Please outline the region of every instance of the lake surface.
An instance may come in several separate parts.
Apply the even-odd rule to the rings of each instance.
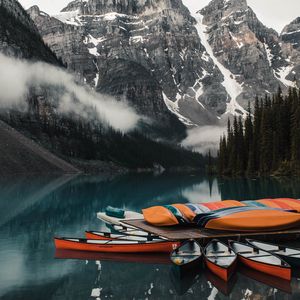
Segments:
[[[229,284],[224,284],[208,273],[191,274],[188,279],[180,280],[165,256],[138,258],[130,256],[114,258],[101,255],[91,255],[75,257],[68,259],[56,253],[53,244],[53,236],[57,235],[77,237],[82,237],[85,230],[94,230],[105,229],[105,225],[96,219],[96,212],[103,210],[108,205],[125,208],[129,210],[139,210],[150,205],[191,202],[195,203],[229,199],[238,199],[243,200],[270,197],[291,197],[300,198],[300,180],[287,179],[283,180],[271,179],[248,180],[244,179],[228,180],[211,179],[198,175],[167,174],[159,176],[138,174],[122,176],[111,180],[106,178],[93,176],[67,177],[54,178],[50,177],[0,179],[0,299],[163,299],[300,299],[300,280],[293,278],[291,285],[242,269]],[[143,262],[131,262],[135,259]]]

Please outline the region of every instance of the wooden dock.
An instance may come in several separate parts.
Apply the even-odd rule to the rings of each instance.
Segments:
[[[143,220],[126,220],[122,222],[142,230],[156,235],[161,236],[170,240],[179,240],[194,239],[198,240],[203,243],[207,243],[209,241],[213,239],[227,239],[242,240],[246,238],[250,238],[266,240],[284,241],[289,240],[295,240],[300,238],[300,228],[271,232],[239,232],[217,231],[202,229],[195,227],[185,227],[181,226],[171,227],[159,227],[153,226],[149,224]]]

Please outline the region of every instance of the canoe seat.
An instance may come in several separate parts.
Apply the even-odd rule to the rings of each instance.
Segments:
[[[234,257],[237,255],[233,254],[228,255],[217,256],[213,255],[206,255],[207,258],[223,258],[230,257]]]
[[[260,257],[258,258],[265,257],[272,257],[272,255],[268,254],[261,254],[257,255],[249,256],[246,257],[251,259],[252,258],[257,258]]]

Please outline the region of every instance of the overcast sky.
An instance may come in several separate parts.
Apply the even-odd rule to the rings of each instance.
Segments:
[[[275,29],[280,32],[284,26],[291,22],[295,18],[300,16],[300,0],[248,0],[249,7],[250,5],[258,16],[261,21],[266,25]],[[20,3],[26,8],[36,4],[44,11],[50,14],[55,14],[68,4],[72,0],[19,0]],[[210,2],[210,0],[182,0],[185,4],[198,10],[200,9]]]

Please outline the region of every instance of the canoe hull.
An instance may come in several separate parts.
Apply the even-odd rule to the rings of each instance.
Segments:
[[[296,227],[300,225],[300,215],[298,214],[283,211],[273,210],[257,210],[255,211],[248,211],[235,213],[231,215],[226,216],[208,221],[204,228],[209,229],[225,231],[252,232],[265,232],[277,230],[282,230],[291,228]]]
[[[238,255],[239,259],[239,261],[248,267],[263,273],[273,276],[278,277],[285,280],[291,280],[291,269],[289,268],[272,265],[260,262],[255,261],[244,257],[240,255]]]
[[[126,244],[91,244],[83,242],[76,242],[68,240],[60,239],[55,238],[54,240],[56,249],[67,250],[89,251],[94,252],[98,252],[121,253],[169,253],[179,246],[180,246],[180,242],[166,242],[148,243]]]
[[[222,267],[215,264],[206,258],[205,259],[205,263],[208,269],[214,274],[223,280],[226,281],[230,280],[230,279],[233,275],[236,268],[236,261],[230,266],[227,268]]]

